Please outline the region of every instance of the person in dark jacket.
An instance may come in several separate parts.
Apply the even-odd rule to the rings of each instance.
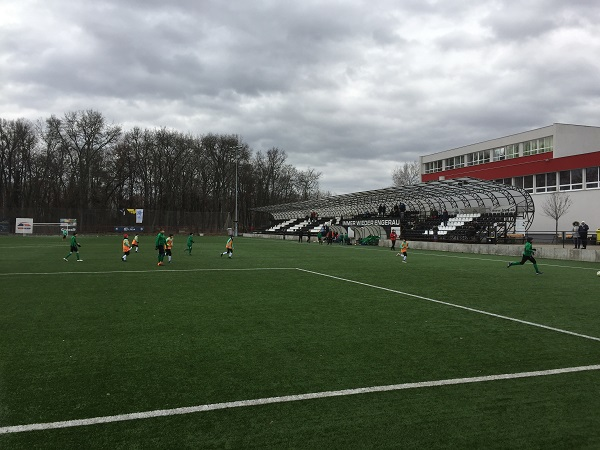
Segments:
[[[579,238],[581,242],[581,248],[586,250],[588,234],[589,226],[582,220],[579,226]]]

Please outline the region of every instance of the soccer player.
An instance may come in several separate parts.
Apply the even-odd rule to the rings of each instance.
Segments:
[[[131,245],[132,248],[136,248],[135,249],[136,254],[138,252],[139,242],[139,238],[137,234],[134,237],[132,242]]]
[[[409,246],[409,245],[405,238],[404,238],[401,243],[401,252],[396,254],[396,256],[402,256],[403,260],[402,262],[405,263],[407,262],[407,253]]]
[[[130,252],[131,248],[128,238],[128,234],[124,234],[123,237],[122,245],[123,255],[121,259],[125,263]]]
[[[170,234],[166,239],[165,247],[165,251],[168,258],[168,262],[171,263],[172,259],[172,249],[174,240],[173,238],[173,234]]]
[[[507,269],[514,265],[523,265],[528,260],[532,262],[537,275],[544,273],[539,270],[536,260],[535,260],[534,256],[536,249],[532,247],[533,237],[527,237],[521,261],[519,262],[509,262],[507,265]]]
[[[80,258],[79,251],[79,247],[82,247],[81,246],[77,241],[77,232],[74,232],[70,240],[70,250],[69,254],[65,257],[63,259],[68,262],[68,258],[74,253],[76,253],[78,263],[79,262],[84,261]]]
[[[164,264],[163,262],[165,254],[165,250],[166,238],[164,234],[164,230],[160,230],[155,240],[155,249],[158,250],[158,266],[163,266]]]
[[[226,244],[226,251],[222,253],[221,252],[221,257],[226,254],[228,255],[228,258],[232,258],[233,250],[233,236],[229,236],[229,238]]]
[[[189,252],[190,257],[191,256],[192,250],[192,246],[194,242],[193,237],[193,233],[194,232],[190,233],[187,239],[187,244],[186,242],[187,247],[183,250]]]

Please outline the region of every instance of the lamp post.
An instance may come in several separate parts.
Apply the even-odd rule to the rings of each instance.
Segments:
[[[237,237],[238,235],[238,153],[242,146],[238,145],[236,147],[236,157],[235,184],[235,202],[234,225],[234,236]]]

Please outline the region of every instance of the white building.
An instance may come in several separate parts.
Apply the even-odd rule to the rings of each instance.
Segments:
[[[559,230],[571,230],[572,222],[584,220],[590,226],[590,234],[600,227],[600,127],[585,126],[556,123],[545,127],[420,157],[422,181],[470,177],[496,181],[521,187],[531,194],[535,205],[535,215],[530,231],[554,231],[555,223],[553,219],[544,214],[543,206],[548,200],[550,193],[559,192],[569,196],[572,202],[571,208],[559,221]]]

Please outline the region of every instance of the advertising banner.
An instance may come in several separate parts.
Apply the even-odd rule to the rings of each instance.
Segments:
[[[33,218],[16,218],[15,234],[32,234],[33,232]]]

